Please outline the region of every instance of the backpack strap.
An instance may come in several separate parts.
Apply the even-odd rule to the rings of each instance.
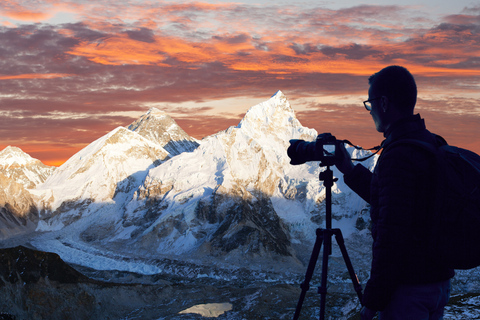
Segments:
[[[404,145],[412,145],[420,147],[432,153],[437,153],[437,150],[438,146],[436,146],[430,143],[424,141],[413,139],[402,139],[397,141],[396,141],[387,146],[385,149],[391,148],[395,146]]]

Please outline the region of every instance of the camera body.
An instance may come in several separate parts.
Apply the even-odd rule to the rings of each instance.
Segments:
[[[299,165],[311,161],[320,161],[322,166],[331,166],[336,164],[340,159],[339,151],[340,149],[340,145],[344,141],[338,141],[334,136],[329,133],[323,133],[318,135],[315,141],[309,142],[297,139],[290,140],[290,146],[287,150],[287,153],[291,160],[290,163],[293,165]]]

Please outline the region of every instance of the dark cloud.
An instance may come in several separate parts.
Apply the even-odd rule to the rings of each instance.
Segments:
[[[214,36],[211,38],[218,40],[219,40],[228,44],[238,44],[247,42],[251,40],[251,37],[247,34],[241,33],[243,34],[233,35]]]
[[[344,56],[348,59],[359,60],[369,57],[379,55],[383,52],[374,48],[373,50],[371,46],[360,45],[356,44],[350,44],[350,45],[338,47],[324,46],[320,51],[324,54],[331,57],[335,57],[336,55],[340,55]]]
[[[374,19],[381,18],[382,20],[386,18],[391,18],[398,19],[399,14],[405,11],[405,9],[403,6],[395,5],[361,5],[357,6],[347,8],[340,9],[333,14],[338,17],[348,17],[351,19],[362,18]]]
[[[70,39],[93,42],[104,38],[108,36],[108,33],[103,32],[93,29],[86,24],[81,22],[77,23],[69,23],[61,25],[57,28],[60,33],[62,29],[70,31],[74,33],[69,37]]]
[[[146,42],[147,43],[151,43],[155,42],[154,32],[150,29],[144,28],[140,28],[136,30],[129,30],[125,31],[129,38],[138,41]]]
[[[321,52],[321,49],[316,45],[312,45],[311,43],[299,44],[295,43],[291,45],[290,44],[290,48],[294,50],[297,55],[307,55],[311,53]]]
[[[63,36],[50,26],[24,25],[18,28],[0,28],[0,41],[2,44],[0,52],[0,67],[3,75],[15,75],[29,73],[37,73],[56,72],[59,68],[57,62],[65,57],[65,50],[79,42],[74,39],[69,39]]]

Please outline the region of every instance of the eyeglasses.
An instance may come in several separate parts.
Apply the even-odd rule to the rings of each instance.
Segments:
[[[372,106],[371,102],[378,99],[382,98],[383,97],[378,97],[376,98],[371,99],[364,101],[363,102],[363,103],[367,111],[371,111],[372,110]]]

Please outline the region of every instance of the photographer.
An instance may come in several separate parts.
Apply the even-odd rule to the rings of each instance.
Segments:
[[[426,129],[424,120],[418,115],[414,115],[417,93],[415,80],[407,69],[397,66],[390,66],[369,77],[368,100],[364,102],[365,108],[370,112],[377,130],[384,134],[383,151],[373,172],[360,165],[353,166],[350,156],[343,145],[340,151],[342,158],[336,166],[344,175],[344,180],[347,185],[371,205],[372,236],[373,240],[371,273],[365,289],[363,299],[362,320],[372,319],[379,310],[379,319],[390,320],[442,319],[444,307],[449,299],[450,281],[454,274],[453,270],[441,266],[430,253],[427,245],[431,222],[434,217],[434,172],[431,155],[420,148],[410,144],[398,144],[389,148],[392,143],[404,139],[416,139],[435,144],[435,136]]]

